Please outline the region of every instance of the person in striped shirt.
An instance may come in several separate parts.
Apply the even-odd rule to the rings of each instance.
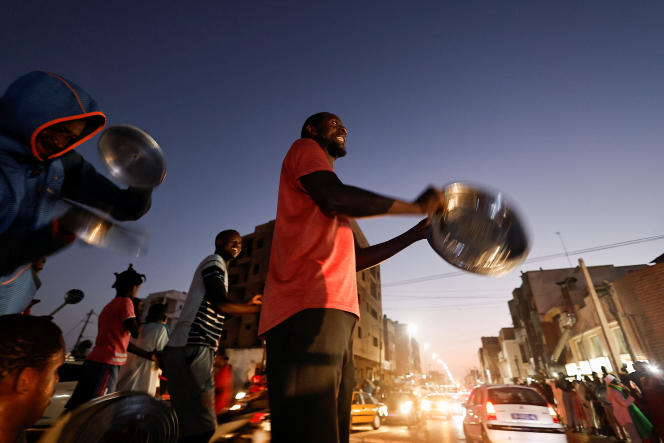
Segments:
[[[181,442],[207,442],[213,434],[216,427],[213,368],[214,354],[218,348],[226,315],[244,315],[258,312],[262,301],[262,295],[255,295],[248,303],[236,303],[228,301],[228,263],[239,255],[242,249],[242,238],[236,230],[224,230],[215,237],[215,252],[204,259],[197,267],[180,316],[175,326],[168,343],[162,354],[163,371],[167,379],[172,404],[178,416],[180,426]]]

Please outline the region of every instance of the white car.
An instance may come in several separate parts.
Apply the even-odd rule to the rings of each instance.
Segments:
[[[72,361],[66,360],[58,370],[59,380],[55,387],[55,391],[50,403],[44,412],[40,420],[33,425],[34,428],[45,428],[54,425],[65,410],[65,405],[71,396],[78,382],[82,367],[83,361]]]
[[[511,443],[520,442],[543,442],[550,443],[567,441],[565,430],[559,422],[558,416],[554,408],[535,390],[529,387],[514,385],[484,385],[474,389],[471,393],[468,400],[464,405],[466,411],[463,422],[463,430],[467,443],[478,442],[489,442],[496,443],[507,442]]]

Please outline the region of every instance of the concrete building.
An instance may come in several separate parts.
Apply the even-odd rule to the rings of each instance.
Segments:
[[[274,219],[264,224],[256,226],[254,232],[242,237],[242,252],[238,257],[229,267],[229,286],[231,299],[239,302],[248,300],[254,295],[263,293],[268,270],[274,225]],[[222,346],[232,348],[251,348],[262,347],[263,343],[257,336],[259,313],[231,318],[226,321],[224,327],[227,335]]]
[[[396,322],[390,319],[385,314],[383,317],[383,339],[382,350],[383,354],[382,363],[382,379],[391,382],[396,371],[397,352],[396,343]]]
[[[381,352],[383,337],[383,327],[380,276],[380,267],[376,267],[357,273],[357,283],[360,312],[360,320],[357,326],[354,341],[356,376],[358,380],[365,378],[373,379],[377,377],[383,356]],[[269,266],[270,254],[275,221],[273,220],[255,227],[254,232],[243,236],[243,250],[229,268],[229,282],[232,300],[245,301],[255,295],[263,292]],[[227,336],[223,346],[233,348],[245,348],[262,347],[262,342],[257,335],[259,314],[255,314],[228,319],[225,325]],[[351,227],[358,242],[363,246],[370,245],[356,222],[351,221]]]
[[[633,331],[632,346],[640,348],[648,360],[664,368],[664,263],[661,256],[653,261],[654,265],[637,270],[615,281],[614,287],[623,308],[625,329]]]
[[[381,350],[383,338],[382,301],[380,278],[380,267],[376,266],[370,269],[357,273],[357,286],[360,311],[360,320],[356,328],[357,332],[354,341],[354,348],[356,380],[379,378],[382,357]],[[368,247],[369,243],[356,222],[351,219],[351,226],[356,240],[361,247]]]
[[[141,321],[144,321],[147,315],[150,305],[159,303],[168,305],[166,310],[168,317],[167,324],[171,330],[177,322],[181,313],[184,302],[187,296],[186,292],[174,290],[168,290],[149,294],[143,304],[141,319]]]
[[[482,372],[482,380],[486,383],[501,383],[503,382],[500,371],[499,362],[500,345],[498,337],[481,337],[482,346],[479,350],[478,354],[479,354],[480,367]]]
[[[411,335],[407,324],[394,321],[395,329],[396,357],[396,369],[393,375],[402,377],[410,374],[421,373],[421,364],[418,343]]]
[[[498,356],[498,360],[500,375],[502,379],[503,383],[511,383],[518,379],[525,378],[526,374],[523,369],[523,357],[521,353],[519,344],[516,337],[514,328],[502,328],[499,333],[498,337],[500,349]]]
[[[551,374],[564,368],[568,355],[564,350],[577,320],[574,306],[585,306],[586,285],[581,270],[576,268],[530,271],[521,274],[522,286],[513,290],[513,299],[508,302],[515,330],[515,338],[520,346],[520,351],[527,361],[523,368],[531,377],[540,372]],[[602,285],[605,281],[613,282],[633,271],[643,268],[645,265],[615,267],[611,265],[587,267],[594,285]]]

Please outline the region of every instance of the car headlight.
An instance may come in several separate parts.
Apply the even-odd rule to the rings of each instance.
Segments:
[[[235,395],[235,399],[238,400],[240,400],[246,397],[246,393],[242,391],[240,391]]]
[[[406,414],[410,413],[413,407],[413,402],[409,400],[401,404],[399,408],[401,413]]]
[[[424,400],[422,403],[422,409],[425,411],[430,411],[431,409],[431,402],[428,400]]]
[[[388,416],[388,410],[387,406],[383,405],[384,406],[380,406],[378,410],[379,411],[379,415],[384,416]]]

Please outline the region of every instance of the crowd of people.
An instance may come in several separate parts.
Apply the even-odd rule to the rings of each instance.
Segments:
[[[664,412],[661,407],[664,402],[664,376],[650,369],[645,362],[635,362],[633,372],[628,373],[624,365],[617,375],[610,374],[606,368],[602,366],[602,374],[594,373],[580,377],[567,377],[561,372],[556,380],[546,380],[542,375],[529,383],[520,382],[537,390],[551,405],[555,405],[561,422],[570,431],[575,432],[609,436],[622,440],[630,440],[634,442],[661,442],[664,437]]]

